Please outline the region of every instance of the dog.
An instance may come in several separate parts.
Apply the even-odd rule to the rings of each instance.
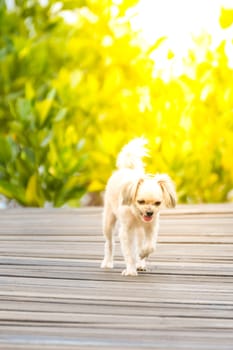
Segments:
[[[148,151],[146,147],[147,140],[143,138],[136,138],[126,144],[118,155],[116,164],[118,169],[112,175],[107,182],[104,201],[103,222],[103,232],[105,239],[105,247],[104,258],[101,265],[102,268],[113,268],[114,232],[114,227],[118,221],[119,236],[126,267],[121,274],[125,276],[136,276],[139,271],[146,271],[146,258],[155,251],[159,227],[159,212],[162,207],[173,208],[176,204],[176,194],[175,187],[170,177],[166,174],[161,174],[153,175],[145,173],[144,168],[143,158],[148,155]]]

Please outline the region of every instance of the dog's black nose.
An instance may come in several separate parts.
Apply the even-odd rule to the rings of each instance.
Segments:
[[[150,217],[153,215],[153,211],[147,211],[146,214],[149,218]]]

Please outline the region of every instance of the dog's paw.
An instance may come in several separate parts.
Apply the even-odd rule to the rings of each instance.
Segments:
[[[137,274],[138,274],[136,269],[131,269],[133,268],[129,269],[125,269],[122,271],[122,275],[125,276],[137,276]]]
[[[106,269],[112,269],[114,266],[112,261],[107,261],[104,259],[101,264],[101,268]]]
[[[147,268],[145,267],[139,267],[141,266],[137,267],[137,271],[140,272],[146,272],[147,270]]]
[[[144,259],[140,261],[137,263],[137,271],[146,271],[146,263]]]

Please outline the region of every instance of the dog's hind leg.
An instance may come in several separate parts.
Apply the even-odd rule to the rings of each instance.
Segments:
[[[113,268],[113,263],[114,243],[114,239],[113,230],[116,222],[116,218],[114,214],[113,214],[111,210],[105,210],[103,217],[103,232],[105,239],[105,243],[104,258],[101,264],[101,268]]]

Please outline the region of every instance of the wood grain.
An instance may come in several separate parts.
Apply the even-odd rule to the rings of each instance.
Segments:
[[[148,271],[141,273],[136,277],[121,277],[123,262],[117,239],[115,268],[111,271],[101,270],[99,266],[103,253],[103,239],[101,231],[102,208],[64,209],[13,209],[0,211],[0,349],[41,349],[45,350],[62,349],[132,349],[207,350],[233,350],[233,205],[229,204],[212,205],[180,206],[176,209],[162,212],[158,248],[149,261]]]

